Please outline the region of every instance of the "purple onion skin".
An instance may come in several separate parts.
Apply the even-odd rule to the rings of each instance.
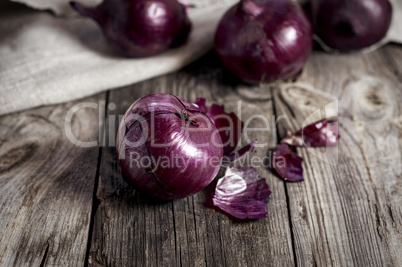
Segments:
[[[116,143],[116,147],[120,170],[124,179],[135,188],[157,198],[169,200],[187,197],[205,188],[215,177],[220,169],[223,153],[222,142],[212,121],[196,106],[183,99],[168,94],[152,94],[136,100],[125,114],[119,128]],[[144,158],[144,165],[139,165],[129,159],[131,155],[136,155],[130,159],[138,157]],[[160,164],[166,157],[172,159],[169,166]],[[146,160],[153,157],[155,163],[151,168]],[[142,140],[148,140],[140,145],[134,146],[133,143]],[[209,160],[213,158],[217,159],[213,165]],[[174,158],[178,159],[179,163],[174,163]],[[200,147],[199,144],[208,144]],[[187,166],[182,163],[187,161]],[[155,164],[160,160],[159,165]]]
[[[213,200],[213,204],[233,216],[240,219],[247,219],[245,218],[254,219],[265,218],[267,214],[266,207],[271,193],[264,177],[259,176],[255,168],[252,167],[244,168],[228,168],[224,176],[218,180]]]
[[[293,134],[288,131],[288,135],[283,139],[282,138],[281,143],[286,143],[291,146],[297,146],[316,147],[320,147],[335,146],[338,144],[339,134],[339,128],[338,121],[332,120],[323,119],[303,127],[303,128]]]
[[[215,49],[225,68],[246,83],[255,84],[283,79],[293,78],[299,74],[312,49],[313,39],[313,34],[311,25],[303,10],[296,4],[288,0],[243,0],[227,11],[219,23],[215,38]]]
[[[297,154],[290,150],[289,145],[281,142],[276,148],[273,159],[273,165],[274,169],[279,176],[283,179],[287,181],[294,182],[299,182],[303,181],[303,172],[302,163],[303,159],[297,155]]]
[[[109,44],[114,50],[127,57],[147,57],[161,53],[172,47],[178,46],[185,42],[191,30],[191,23],[187,16],[185,7],[176,0],[104,0],[104,2],[98,6],[93,8],[88,8],[77,2],[70,2],[71,6],[79,13],[83,16],[89,17],[95,20],[101,28],[106,39]]]
[[[325,44],[332,48],[342,51],[348,51],[360,49],[368,47],[380,41],[386,34],[391,24],[392,10],[392,6],[388,0],[311,0],[310,6],[312,19],[315,32]]]

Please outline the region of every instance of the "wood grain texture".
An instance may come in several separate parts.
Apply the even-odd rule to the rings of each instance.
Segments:
[[[257,169],[267,180],[273,193],[268,208],[268,218],[240,223],[217,211],[204,206],[210,194],[211,187],[189,198],[168,202],[159,202],[148,199],[127,186],[118,173],[114,147],[105,147],[102,154],[100,180],[97,194],[100,204],[96,213],[89,260],[90,266],[266,266],[292,266],[294,263],[284,183],[262,168]],[[117,109],[109,110],[107,128],[111,127],[113,136],[118,123],[114,118],[124,113],[131,103],[143,95],[157,92],[170,93],[192,101],[198,96],[205,97],[209,105],[213,103],[224,104],[228,110],[238,113],[237,104],[240,99],[242,120],[246,120],[256,114],[262,114],[270,120],[273,114],[272,101],[270,90],[263,88],[245,88],[241,86],[233,87],[222,81],[222,72],[217,64],[215,55],[211,54],[205,58],[177,73],[160,77],[122,89],[110,92],[109,104],[115,104]],[[268,131],[250,132],[250,139],[258,138],[261,143],[267,143],[265,147],[259,150],[256,156],[265,157],[268,149],[276,144],[276,130],[273,124]],[[250,127],[266,128],[265,121],[257,118],[250,120]]]
[[[314,50],[306,65],[303,73],[295,82],[280,82],[259,87],[244,86],[226,78],[212,53],[181,71],[80,101],[22,112],[0,117],[0,266],[83,266],[252,266],[402,266],[402,70],[402,48],[395,45],[388,45],[375,52],[367,54],[332,55]],[[297,148],[297,153],[304,158],[305,181],[301,183],[285,183],[260,166],[257,171],[266,178],[272,192],[267,219],[241,222],[207,206],[214,185],[195,195],[184,199],[167,202],[152,200],[134,190],[125,183],[118,172],[114,143],[119,118],[133,101],[144,95],[156,92],[171,93],[192,101],[198,96],[205,97],[209,105],[213,103],[225,104],[227,110],[240,114],[243,121],[260,130],[248,132],[250,141],[256,138],[264,145],[253,156],[264,158],[288,130],[296,131],[305,123],[327,116],[337,116],[340,124],[341,136],[339,147],[324,149]],[[95,104],[107,100],[106,136],[100,147],[83,148],[70,143],[65,132],[65,116],[72,106],[81,102]],[[81,141],[98,140],[99,116],[104,112],[98,108],[80,109],[73,118],[72,133]]]
[[[84,266],[87,246],[94,183],[96,174],[99,147],[85,148],[79,147],[70,142],[65,133],[65,117],[71,107],[80,102],[88,102],[95,103],[106,98],[104,94],[98,96],[71,103],[37,109],[0,117],[0,266],[39,266],[40,264],[50,266]],[[76,112],[72,119],[71,128],[74,135],[78,140],[85,141],[98,140],[98,110],[91,108],[83,108]]]
[[[297,149],[298,154],[304,158],[305,182],[287,185],[290,212],[295,240],[296,261],[299,266],[402,266],[402,208],[402,129],[401,124],[402,112],[401,67],[402,55],[400,47],[389,45],[377,51],[369,54],[332,55],[318,52],[313,53],[305,67],[303,75],[294,83],[282,83],[273,92],[277,115],[285,118],[278,123],[279,135],[283,139],[287,129],[294,131],[300,128],[306,120],[313,121],[326,116],[338,116],[341,136],[339,147],[325,150],[320,153],[302,148]]]

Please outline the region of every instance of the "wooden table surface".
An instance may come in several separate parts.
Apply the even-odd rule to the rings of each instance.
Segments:
[[[370,54],[355,53],[342,55],[331,55],[317,50],[312,53],[301,76],[297,80],[253,87],[236,83],[227,79],[212,52],[181,71],[77,101],[20,112],[0,117],[0,266],[7,266],[296,266],[402,266],[402,46],[388,45]],[[297,130],[309,115],[318,110],[320,116],[338,115],[341,137],[338,147],[318,155],[303,148],[296,150],[302,156],[305,181],[300,183],[287,183],[273,175],[261,166],[257,171],[266,178],[272,192],[267,218],[241,222],[206,206],[210,188],[188,198],[167,202],[151,200],[127,186],[118,172],[113,138],[118,125],[118,119],[135,99],[154,92],[171,93],[192,101],[198,96],[207,98],[208,103],[225,104],[227,110],[239,113],[237,104],[241,101],[240,112],[243,120],[250,120],[250,127],[260,127],[260,131],[249,132],[249,136],[267,144],[256,152],[263,158],[289,130]],[[83,147],[73,144],[66,133],[66,117],[71,108],[81,103],[92,103],[93,107],[81,108],[71,117],[72,133],[79,141],[100,141],[97,146]],[[262,115],[269,120],[269,130],[263,118],[255,115]]]

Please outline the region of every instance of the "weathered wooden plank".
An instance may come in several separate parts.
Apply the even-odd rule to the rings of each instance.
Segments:
[[[341,137],[339,147],[326,150],[326,155],[309,152],[305,147],[296,150],[304,159],[305,181],[297,184],[286,183],[295,242],[297,264],[301,266],[402,266],[402,208],[402,129],[401,124],[402,112],[401,107],[402,95],[400,78],[402,55],[400,47],[388,46],[370,54],[360,54],[332,55],[314,51],[306,65],[303,75],[294,83],[283,83],[274,90],[274,98],[277,116],[283,115],[286,119],[280,120],[278,127],[280,137],[284,137],[287,129],[293,131],[299,129],[307,118],[314,120],[327,116],[336,115],[337,109],[332,100],[338,100],[340,129]],[[322,111],[312,115],[318,108]]]
[[[61,105],[36,109],[0,117],[0,266],[37,266],[41,264],[63,266],[84,266],[87,245],[94,184],[96,173],[99,150],[98,146],[87,148],[77,146],[68,139],[65,129],[65,118],[71,108],[78,103],[85,102],[96,104],[100,101],[105,99],[105,94],[79,101]],[[85,141],[98,141],[98,108],[82,108],[76,112],[72,118],[71,131],[78,140]]]
[[[137,193],[126,185],[118,173],[114,147],[103,148],[98,194],[100,205],[95,216],[94,229],[88,264],[95,266],[111,265],[144,266],[238,266],[242,265],[263,266],[285,266],[294,265],[286,198],[283,182],[273,176],[261,167],[257,170],[266,178],[272,191],[271,200],[268,206],[268,219],[239,223],[216,211],[205,206],[208,190],[187,198],[170,202],[155,202]],[[242,119],[246,120],[256,114],[262,114],[270,121],[273,111],[270,90],[256,88],[252,89],[239,87],[232,88],[222,81],[222,72],[216,61],[215,55],[211,54],[194,64],[177,73],[160,77],[122,89],[110,92],[109,102],[116,105],[116,109],[109,111],[109,115],[122,115],[133,101],[144,95],[157,92],[171,93],[192,101],[198,96],[206,97],[209,104],[213,103],[225,104],[228,110],[238,113],[236,101],[241,100],[241,109]],[[276,128],[272,125],[269,131],[250,132],[250,137],[259,139],[260,143],[266,143],[269,145],[259,150],[257,156],[262,157],[266,155],[268,148],[276,143]],[[249,123],[251,127],[267,127],[262,119],[256,118]],[[117,128],[117,124],[112,129]]]

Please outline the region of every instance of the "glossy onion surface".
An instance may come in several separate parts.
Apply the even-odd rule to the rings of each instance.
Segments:
[[[72,7],[80,14],[94,19],[100,26],[110,46],[119,53],[128,57],[146,57],[161,53],[171,47],[180,45],[186,40],[191,28],[191,24],[187,16],[185,7],[176,0],[104,0],[104,2],[95,8],[88,8],[77,2],[71,2]]]
[[[279,79],[292,78],[299,74],[311,50],[313,41],[311,24],[301,8],[294,3],[288,0],[244,0],[229,9],[220,21],[215,37],[215,49],[225,68],[246,83],[257,84],[263,82],[270,82]]]
[[[347,51],[359,49],[371,46],[381,40],[386,34],[390,26],[392,14],[392,8],[389,0],[311,0],[311,14],[315,32],[325,44],[332,48],[342,51]]]
[[[215,126],[208,116],[203,113],[197,106],[173,95],[161,94],[151,94],[139,99],[133,103],[124,116],[119,128],[116,144],[116,148],[119,161],[120,170],[125,180],[134,187],[152,196],[162,199],[174,199],[186,197],[203,189],[214,179],[221,166],[223,151],[222,141]]]

